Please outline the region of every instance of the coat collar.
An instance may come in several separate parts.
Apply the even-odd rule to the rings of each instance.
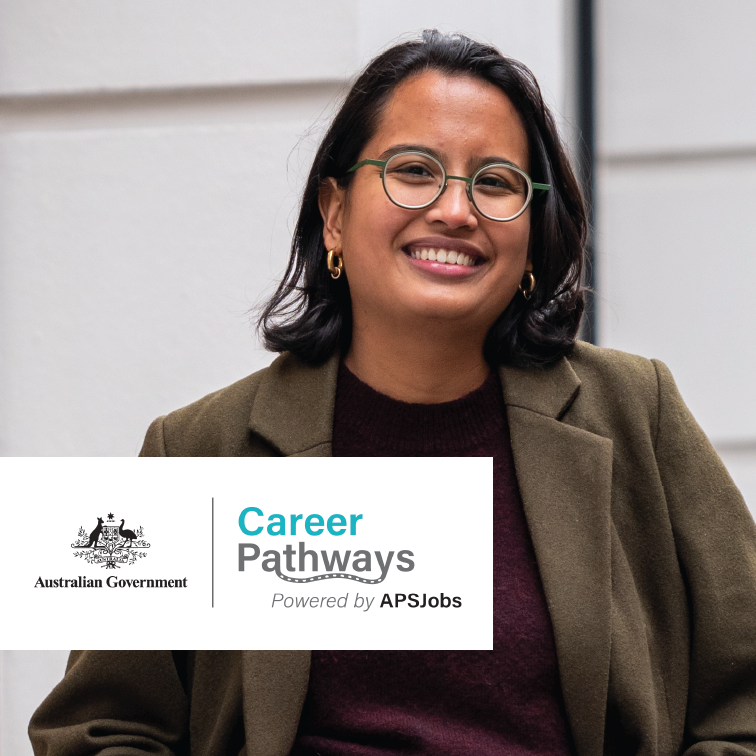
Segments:
[[[570,361],[566,358],[545,369],[521,369],[506,367],[500,369],[517,477],[553,625],[566,710],[577,751],[582,756],[599,756],[602,752],[609,669],[611,589],[610,556],[610,508],[612,473],[612,440],[569,424],[569,409],[578,398],[581,383]],[[338,355],[318,367],[309,367],[290,355],[282,355],[266,370],[253,405],[249,427],[286,456],[330,456]]]
[[[310,366],[288,353],[284,353],[275,360],[264,373],[252,406],[249,428],[268,442],[284,456],[331,456],[331,443],[339,354],[335,354],[321,366]]]
[[[252,406],[249,428],[267,441],[285,456],[330,456],[330,450],[337,375],[340,356],[337,352],[320,366],[310,366],[288,353],[280,356],[265,370]],[[579,391],[580,381],[565,358],[549,369],[521,369],[501,367],[500,375],[507,405],[525,408],[548,417],[559,418],[568,407]]]
[[[567,358],[562,358],[558,363],[545,368],[517,368],[504,366],[500,367],[499,372],[506,403],[509,407],[520,407],[554,419],[559,419],[573,402],[579,391],[581,383]]]

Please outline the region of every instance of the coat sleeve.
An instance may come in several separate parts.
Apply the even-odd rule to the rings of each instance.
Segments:
[[[667,368],[655,361],[659,392],[659,419],[656,440],[656,453],[681,567],[688,591],[691,614],[690,678],[686,721],[685,756],[732,756],[756,753],[756,527],[742,497],[713,448],[685,405]]]
[[[180,668],[176,663],[178,652],[162,651],[73,651],[69,659],[66,675],[40,706],[31,719],[29,733],[35,756],[143,756],[176,756],[187,753],[188,703],[182,682]]]

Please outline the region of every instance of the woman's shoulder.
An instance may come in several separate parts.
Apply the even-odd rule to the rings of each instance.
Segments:
[[[140,456],[226,456],[219,453],[219,448],[236,448],[239,439],[245,436],[253,404],[261,384],[270,370],[268,366],[168,414],[157,418],[148,429]]]
[[[656,400],[660,380],[671,380],[668,369],[658,361],[616,350],[596,346],[577,340],[569,352],[559,360],[544,367],[503,367],[501,371],[504,387],[510,403],[533,408],[546,414],[550,412],[559,415],[576,400],[601,403],[609,397],[614,397],[619,401]]]
[[[576,422],[591,424],[595,427],[608,426],[621,427],[627,431],[634,427],[655,434],[660,422],[660,414],[663,409],[690,414],[678,390],[669,368],[661,361],[613,349],[605,348],[578,341],[567,359],[580,384],[579,391],[569,413]]]
[[[568,357],[569,363],[582,382],[588,382],[600,385],[608,389],[615,389],[656,393],[660,372],[669,373],[668,369],[658,360],[610,348],[600,347],[581,341],[577,341]]]
[[[140,456],[266,456],[297,451],[298,436],[306,436],[312,429],[303,416],[303,409],[309,407],[316,409],[335,391],[335,371],[332,360],[321,366],[308,365],[289,353],[283,353],[268,366],[234,383],[155,420],[148,429]],[[299,429],[286,428],[286,418],[299,416]],[[285,443],[276,443],[282,435],[292,437],[289,450]]]
[[[680,399],[668,370],[662,363],[616,350],[598,347],[578,340],[566,356],[546,367],[514,368],[503,368],[501,374],[506,404],[532,411],[609,438],[617,438],[637,432],[646,438],[658,424],[660,389],[662,385],[670,389],[669,393]]]

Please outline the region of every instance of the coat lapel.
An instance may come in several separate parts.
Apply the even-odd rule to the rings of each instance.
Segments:
[[[560,421],[579,392],[580,382],[566,358],[555,366],[542,370],[502,368],[501,373],[517,477],[554,630],[565,706],[577,752],[582,756],[598,756],[602,753],[609,670],[611,587],[610,560],[610,511],[613,441]]]
[[[518,482],[553,625],[565,706],[579,756],[598,756],[602,753],[609,670],[611,587],[610,558],[610,509],[612,466],[612,441],[561,420],[579,393],[580,381],[566,358],[550,368],[522,370],[508,367],[500,368]],[[335,393],[339,359],[338,353],[319,367],[308,366],[290,355],[283,355],[273,362],[261,382],[251,413],[249,427],[285,456],[330,456]],[[274,682],[269,672],[279,663],[266,658],[270,652],[246,652],[244,690],[247,733],[254,732],[249,753],[273,754],[285,753],[264,734],[277,716],[291,707],[276,696],[259,698],[272,684],[283,699],[300,685],[305,692],[310,656],[297,657],[298,652],[278,652],[294,655],[281,684]],[[289,712],[296,724],[303,699],[296,697],[296,711]],[[281,737],[281,726],[270,729]]]
[[[286,352],[276,359],[266,371],[258,389],[252,408],[249,425],[250,429],[269,443],[284,456],[331,456],[331,442],[336,385],[340,354],[335,354],[325,363],[319,366],[310,366]]]
[[[309,677],[310,651],[244,651],[242,659],[242,681],[244,721],[246,741],[246,753],[250,756],[287,756],[294,743],[302,707],[306,696]]]

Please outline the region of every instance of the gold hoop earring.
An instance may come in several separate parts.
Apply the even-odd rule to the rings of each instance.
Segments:
[[[521,282],[518,288],[525,300],[529,300],[531,297],[534,290],[536,284],[536,280],[534,275],[531,271],[527,270],[524,274]],[[523,287],[523,282],[528,275],[528,283],[527,287]]]
[[[328,252],[327,259],[327,266],[333,280],[337,279],[341,276],[343,268],[343,259],[340,253],[337,253],[335,249],[333,249]]]

